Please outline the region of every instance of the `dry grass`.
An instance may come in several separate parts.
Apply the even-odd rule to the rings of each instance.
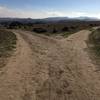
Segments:
[[[4,66],[5,58],[9,57],[11,55],[11,51],[13,51],[14,47],[15,49],[16,41],[16,35],[9,31],[5,30],[0,30],[0,67],[3,66]]]

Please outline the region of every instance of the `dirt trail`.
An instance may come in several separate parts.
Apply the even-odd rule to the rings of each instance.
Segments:
[[[50,37],[42,35],[32,34],[28,32],[24,31],[14,31],[14,32],[17,36],[18,40],[17,44],[17,48],[15,54],[10,58],[8,63],[3,69],[0,78],[0,100],[100,100],[100,74],[96,72],[96,66],[92,64],[91,60],[89,58],[88,54],[86,50],[87,48],[86,41],[90,32],[91,31],[84,30],[72,35],[66,39],[63,39],[59,40],[52,37]]]

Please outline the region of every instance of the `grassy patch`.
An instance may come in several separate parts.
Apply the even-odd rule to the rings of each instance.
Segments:
[[[15,48],[16,44],[16,35],[9,31],[4,30],[0,30],[0,58],[3,57],[8,57],[10,55],[10,51],[11,51]]]
[[[93,28],[88,28],[88,30],[92,32],[96,30]]]
[[[66,32],[62,33],[63,38],[64,37],[68,37],[70,35],[76,33],[74,32]]]
[[[93,31],[92,32],[89,36],[88,45],[89,49],[87,50],[89,50],[90,58],[91,58],[93,63],[97,65],[100,66],[100,29],[97,29]],[[98,69],[96,70],[100,71],[100,67],[98,67]]]
[[[94,30],[89,36],[89,42],[92,46],[91,45],[92,50],[94,50],[96,55],[99,56],[100,56],[100,29],[96,29],[98,30]]]
[[[66,38],[67,37],[81,30],[72,30],[70,31],[64,32],[63,31],[62,36]]]

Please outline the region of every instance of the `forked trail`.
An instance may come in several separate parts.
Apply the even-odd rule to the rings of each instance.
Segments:
[[[0,77],[0,100],[100,100],[100,76],[99,72],[96,72],[96,66],[92,64],[92,62],[90,59],[86,50],[87,50],[86,40],[88,39],[88,35],[90,34],[90,31],[84,30],[70,36],[66,39],[55,39],[55,38],[42,35],[38,35],[34,33],[33,34],[26,31],[22,31],[14,30],[13,31],[17,36],[18,39],[17,44],[16,52],[14,54],[9,60],[7,64],[3,69],[2,71],[3,71]]]

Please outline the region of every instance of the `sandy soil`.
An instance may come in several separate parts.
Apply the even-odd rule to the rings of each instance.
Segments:
[[[13,32],[16,34],[18,39],[16,52],[14,54],[9,60],[6,66],[3,69],[1,74],[0,72],[0,100],[100,100],[100,73],[96,71],[96,66],[92,64],[92,62],[89,57],[87,52],[87,48],[86,41],[90,32],[91,31],[84,30],[72,35],[69,37],[65,39],[55,39],[55,38],[42,35],[38,35],[34,33],[32,34],[26,31],[19,31],[14,30]]]

